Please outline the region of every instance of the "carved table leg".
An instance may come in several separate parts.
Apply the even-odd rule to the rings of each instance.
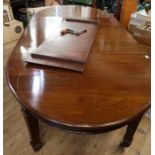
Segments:
[[[30,143],[34,150],[35,151],[39,151],[43,145],[41,141],[40,142],[39,131],[39,120],[26,109],[26,108],[23,107],[21,108],[24,116],[27,127],[29,131],[29,134],[31,139]]]
[[[137,117],[133,120],[130,122],[129,123],[125,134],[122,142],[120,145],[122,147],[129,147],[131,144],[135,133],[138,126],[143,115],[143,114]]]

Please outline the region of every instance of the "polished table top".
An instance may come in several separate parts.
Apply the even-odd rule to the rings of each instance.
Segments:
[[[113,127],[127,122],[140,113],[146,110],[150,105],[150,59],[148,55],[148,49],[138,44],[134,39],[120,24],[112,15],[107,16],[103,14],[103,12],[94,8],[78,6],[56,6],[44,10],[36,14],[31,20],[29,25],[11,55],[7,65],[7,79],[10,87],[20,104],[24,106],[41,118],[45,120],[61,127],[68,127],[79,128],[83,130],[89,130],[93,129]],[[99,19],[101,20],[92,49],[89,55],[84,72],[82,73],[50,67],[28,64],[24,62],[24,58],[28,56],[32,49],[36,49],[48,36],[59,25],[61,17],[71,17],[93,19]]]

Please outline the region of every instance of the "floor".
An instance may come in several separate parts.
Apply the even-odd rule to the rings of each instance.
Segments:
[[[144,116],[135,135],[132,145],[129,148],[123,149],[118,146],[125,132],[126,127],[105,134],[91,135],[84,135],[69,133],[60,130],[55,128],[50,127],[42,122],[40,122],[41,136],[43,142],[45,143],[43,147],[39,152],[35,153],[31,147],[29,143],[29,137],[24,120],[20,111],[20,107],[8,88],[4,73],[4,133],[4,155],[151,155],[150,148],[151,150],[151,145],[150,120],[148,117]],[[4,69],[5,71],[5,66],[9,56],[14,47],[16,43],[16,41],[4,46]]]

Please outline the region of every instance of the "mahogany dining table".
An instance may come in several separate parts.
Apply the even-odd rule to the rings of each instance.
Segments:
[[[42,10],[33,16],[23,35],[17,44],[9,58],[6,69],[7,81],[12,92],[19,103],[29,131],[31,141],[30,142],[34,150],[37,151],[43,146],[39,134],[39,122],[40,120],[47,123],[52,126],[62,129],[66,131],[84,134],[97,134],[111,131],[127,125],[127,129],[123,139],[120,145],[122,147],[126,147],[130,146],[139,123],[144,114],[151,105],[150,100],[150,56],[148,48],[145,47],[139,44],[115,18],[115,17],[110,14],[106,14],[101,10],[85,6],[71,5],[67,5],[63,6],[54,6],[50,8]],[[97,30],[94,42],[90,52],[86,63],[84,72],[82,73],[74,71],[34,64],[28,64],[23,60],[46,39],[55,29],[59,25],[62,18],[68,18],[88,19],[96,19],[100,20],[100,25]]]

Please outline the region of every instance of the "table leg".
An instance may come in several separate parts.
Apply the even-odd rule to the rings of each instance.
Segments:
[[[23,113],[24,117],[29,133],[31,139],[30,143],[31,145],[34,150],[35,151],[39,151],[43,145],[41,141],[40,142],[39,131],[39,120],[29,111],[24,107],[21,108]]]
[[[122,147],[129,147],[131,144],[135,133],[137,129],[141,119],[142,119],[143,114],[137,117],[133,120],[130,122],[129,123],[125,134],[122,142],[120,145]]]

